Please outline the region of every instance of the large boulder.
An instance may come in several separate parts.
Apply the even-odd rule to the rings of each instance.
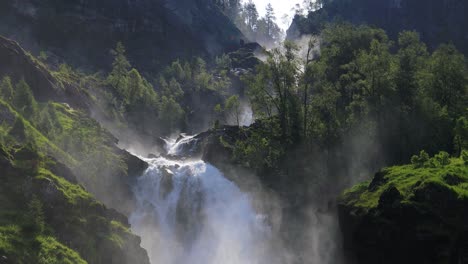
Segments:
[[[433,168],[415,168],[411,165],[389,168],[377,173],[371,183],[360,184],[345,192],[339,200],[339,218],[344,240],[344,247],[348,257],[361,264],[374,263],[468,263],[468,195],[466,187],[468,183],[468,167],[459,159],[453,159],[450,165]]]

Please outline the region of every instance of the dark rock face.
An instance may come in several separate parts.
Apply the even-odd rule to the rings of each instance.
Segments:
[[[316,12],[309,13],[307,17],[296,17],[292,25],[288,31],[288,38],[296,38],[304,34],[315,34],[319,32],[325,23],[339,19],[351,22],[357,24],[366,24],[381,27],[387,31],[392,37],[396,37],[399,32],[405,30],[415,30],[421,33],[423,40],[428,43],[431,48],[435,48],[442,43],[453,42],[458,48],[464,52],[468,52],[468,16],[466,16],[468,9],[468,2],[464,0],[353,0],[330,0],[325,2],[324,8]]]
[[[435,183],[424,183],[417,187],[410,198],[405,198],[395,186],[389,186],[380,196],[377,207],[367,209],[350,204],[345,201],[339,202],[339,218],[343,237],[344,247],[348,258],[360,264],[380,263],[384,264],[397,263],[409,264],[420,263],[468,263],[468,203],[466,199],[462,199],[451,189]],[[372,183],[367,189],[371,192]]]
[[[56,237],[58,241],[79,253],[81,257],[89,263],[103,263],[126,264],[132,263],[150,264],[146,251],[140,247],[141,239],[128,231],[129,225],[126,217],[120,213],[103,205],[97,201],[81,187],[71,181],[76,178],[67,167],[51,157],[41,158],[34,149],[29,146],[18,146],[10,153],[0,144],[0,179],[2,183],[0,189],[4,203],[13,205],[17,213],[24,209],[33,196],[38,198],[43,205],[44,221],[50,235]],[[46,170],[50,170],[54,175],[43,175],[38,166]],[[21,257],[29,260],[28,263],[35,263],[35,255]],[[19,256],[11,256],[7,255],[9,259],[14,259]],[[0,211],[5,210],[3,203],[0,207]],[[7,217],[1,221],[12,221]],[[36,250],[32,248],[27,250]]]
[[[84,101],[80,100],[80,96],[77,90],[74,90],[73,87],[67,87],[67,89],[61,89],[58,85],[53,77],[45,67],[34,59],[21,47],[16,42],[0,36],[0,77],[7,76],[11,77],[14,82],[24,79],[30,85],[36,99],[40,101],[45,101],[52,100],[60,102],[65,102],[73,106],[82,107],[84,106]],[[73,96],[74,100],[68,100]]]
[[[122,150],[121,153],[125,162],[127,165],[127,172],[129,177],[138,177],[142,175],[144,171],[148,168],[148,164],[145,162],[129,153],[128,151]]]
[[[130,61],[140,69],[149,71],[175,59],[199,55],[216,54],[239,45],[239,40],[243,38],[242,34],[217,7],[212,1],[204,0],[189,1],[181,0],[164,1],[160,0],[145,0],[129,1],[123,0],[83,1],[79,0],[63,1],[47,0],[43,1],[27,0],[5,0],[0,3],[0,33],[20,42],[30,50],[37,52],[44,50],[65,59],[68,63],[88,68],[101,69],[109,66],[111,57],[109,51],[118,41],[122,41],[129,52]]]

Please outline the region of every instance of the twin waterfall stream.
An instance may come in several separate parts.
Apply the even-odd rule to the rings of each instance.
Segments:
[[[150,165],[146,172],[137,181],[133,189],[137,202],[137,207],[130,219],[133,231],[142,238],[142,246],[147,249],[152,264],[241,264],[245,263],[260,264],[281,262],[272,258],[271,229],[267,223],[267,217],[257,213],[254,209],[248,195],[244,193],[232,182],[225,178],[221,172],[213,166],[200,160],[193,160],[187,161],[182,158],[188,144],[194,138],[190,137],[185,137],[177,142],[173,141],[167,142],[167,151],[169,155],[180,158],[169,159],[162,157],[151,159],[145,159]]]

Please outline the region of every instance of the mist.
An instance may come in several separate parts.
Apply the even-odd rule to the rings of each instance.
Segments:
[[[259,183],[253,176],[243,175],[237,179],[243,181],[243,190],[233,181],[226,178],[223,173],[213,166],[200,160],[182,161],[183,151],[177,144],[188,144],[193,138],[187,136],[187,140],[175,141],[168,141],[168,148],[173,155],[179,155],[179,159],[169,159],[163,158],[145,159],[151,166],[138,180],[132,190],[137,200],[137,206],[130,217],[133,231],[142,237],[142,244],[148,251],[152,263],[224,263],[228,264],[249,263],[292,263],[289,254],[285,251],[278,233],[280,221],[279,204],[273,195],[267,194],[261,190]]]

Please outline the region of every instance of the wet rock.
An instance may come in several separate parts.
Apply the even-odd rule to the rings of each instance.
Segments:
[[[149,154],[148,154],[147,158],[151,159],[155,159],[160,157],[161,156],[157,155],[151,153]]]
[[[173,178],[174,175],[173,174],[168,168],[161,168],[161,172],[162,176],[160,183],[160,192],[165,200],[168,194],[172,192],[174,187]]]
[[[148,168],[149,164],[128,152],[129,151],[122,150],[121,153],[127,166],[128,170],[128,176],[131,177],[138,177],[142,175],[144,171]]]

